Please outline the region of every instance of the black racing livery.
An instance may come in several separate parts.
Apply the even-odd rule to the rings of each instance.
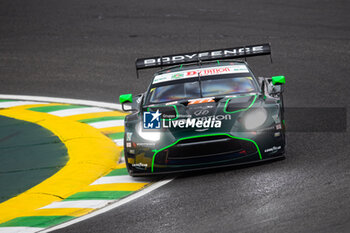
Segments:
[[[119,97],[123,110],[132,112],[125,119],[124,152],[127,168],[131,176],[138,176],[203,169],[258,162],[284,157],[285,145],[285,131],[283,93],[285,81],[284,76],[262,77],[255,77],[246,61],[232,59],[263,55],[271,55],[271,49],[270,44],[260,44],[231,48],[137,59],[136,64],[137,71],[141,69],[161,67],[160,71],[156,72],[146,92],[133,97],[132,94],[124,94]]]

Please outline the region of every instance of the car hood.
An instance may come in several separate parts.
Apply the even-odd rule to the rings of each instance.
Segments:
[[[159,111],[162,115],[163,130],[165,130],[172,134],[175,139],[200,135],[223,133],[230,133],[234,126],[238,129],[242,128],[241,120],[247,112],[254,108],[263,106],[264,100],[259,94],[246,94],[244,95],[238,95],[214,98],[210,101],[202,101],[199,99],[193,104],[189,104],[192,102],[180,103],[175,103],[164,105],[154,105],[146,109],[149,111]],[[200,121],[203,123],[196,123]]]

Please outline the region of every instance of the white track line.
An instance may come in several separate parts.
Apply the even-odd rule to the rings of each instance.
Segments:
[[[87,123],[91,126],[95,128],[99,128],[98,129],[111,127],[124,126],[124,120],[108,120],[106,121],[102,121],[91,123]]]
[[[48,205],[41,208],[39,209],[46,209],[65,208],[94,208],[94,209],[103,207],[107,205],[109,203],[114,201],[112,200],[79,200],[75,201],[71,200],[73,201],[64,201],[54,202]]]
[[[48,113],[52,115],[63,117],[75,115],[90,113],[103,112],[107,112],[112,111],[112,110],[96,107],[86,107],[82,108],[77,108],[60,110],[49,112]]]
[[[119,200],[101,209],[95,211],[83,216],[74,219],[56,226],[40,231],[43,233],[45,233],[60,229],[91,218],[106,212],[136,199],[151,192],[156,189],[172,181],[174,179],[167,179],[169,180],[164,180],[157,182],[150,186],[140,191],[130,195],[125,198]]]
[[[0,94],[0,99],[10,99],[23,100],[40,101],[51,102],[60,103],[75,104],[82,105],[95,106],[113,109],[122,111],[122,108],[120,104],[107,103],[107,102],[94,101],[75,99],[64,98],[48,97],[22,95]]]
[[[102,177],[98,179],[90,185],[108,184],[115,183],[147,183],[151,182],[150,178],[144,177],[132,177],[128,175],[122,175],[120,176],[108,176]]]
[[[124,155],[121,155],[119,160],[118,163],[125,163],[125,159]]]
[[[123,146],[124,144],[124,139],[116,139],[114,140],[113,140],[117,145],[118,146]]]
[[[0,108],[7,108],[12,107],[25,105],[42,104],[48,104],[47,102],[43,102],[27,101],[10,101],[8,102],[0,102]]]
[[[37,232],[44,229],[45,228],[29,227],[0,227],[0,233],[32,233]]]

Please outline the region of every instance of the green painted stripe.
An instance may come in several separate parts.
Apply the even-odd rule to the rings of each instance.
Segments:
[[[20,217],[16,218],[4,223],[0,224],[0,227],[20,227],[18,226],[25,227],[41,227],[43,228],[48,227],[62,223],[70,220],[74,218],[76,218],[72,216],[29,216],[25,217]]]
[[[108,134],[107,136],[113,140],[120,139],[124,138],[124,132],[117,132],[119,133]]]
[[[102,117],[87,119],[79,120],[79,122],[84,123],[92,123],[104,121],[115,120],[124,120],[125,116],[105,116],[107,117]]]
[[[17,101],[19,100],[14,100],[4,99],[0,99],[0,102],[12,102]]]
[[[38,112],[42,112],[46,113],[54,111],[70,109],[79,108],[87,107],[86,106],[72,105],[50,105],[52,106],[49,106],[35,107],[27,109],[30,110]]]
[[[126,168],[122,168],[120,169],[116,169],[112,171],[108,174],[105,176],[113,176],[124,175],[128,175],[128,172]]]
[[[82,200],[112,200],[119,199],[132,193],[134,191],[91,191],[89,192],[79,192],[63,200],[63,201]]]

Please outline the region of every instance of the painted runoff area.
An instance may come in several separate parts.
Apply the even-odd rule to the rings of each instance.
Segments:
[[[121,112],[121,105],[102,102],[59,98],[24,96],[5,95],[0,95],[0,115],[11,118],[36,124],[50,131],[62,141],[68,150],[69,161],[56,173],[39,184],[20,194],[0,204],[0,233],[25,232],[46,232],[64,227],[97,215],[126,203],[159,187],[171,181],[167,180],[158,181],[150,178],[132,178],[128,174],[121,155],[123,151],[124,121],[125,113]]]
[[[65,146],[56,135],[54,135],[48,130],[34,123],[10,118],[0,115],[0,188],[0,203],[1,203],[19,194],[40,183],[57,172],[66,165],[68,158],[68,153]]]

